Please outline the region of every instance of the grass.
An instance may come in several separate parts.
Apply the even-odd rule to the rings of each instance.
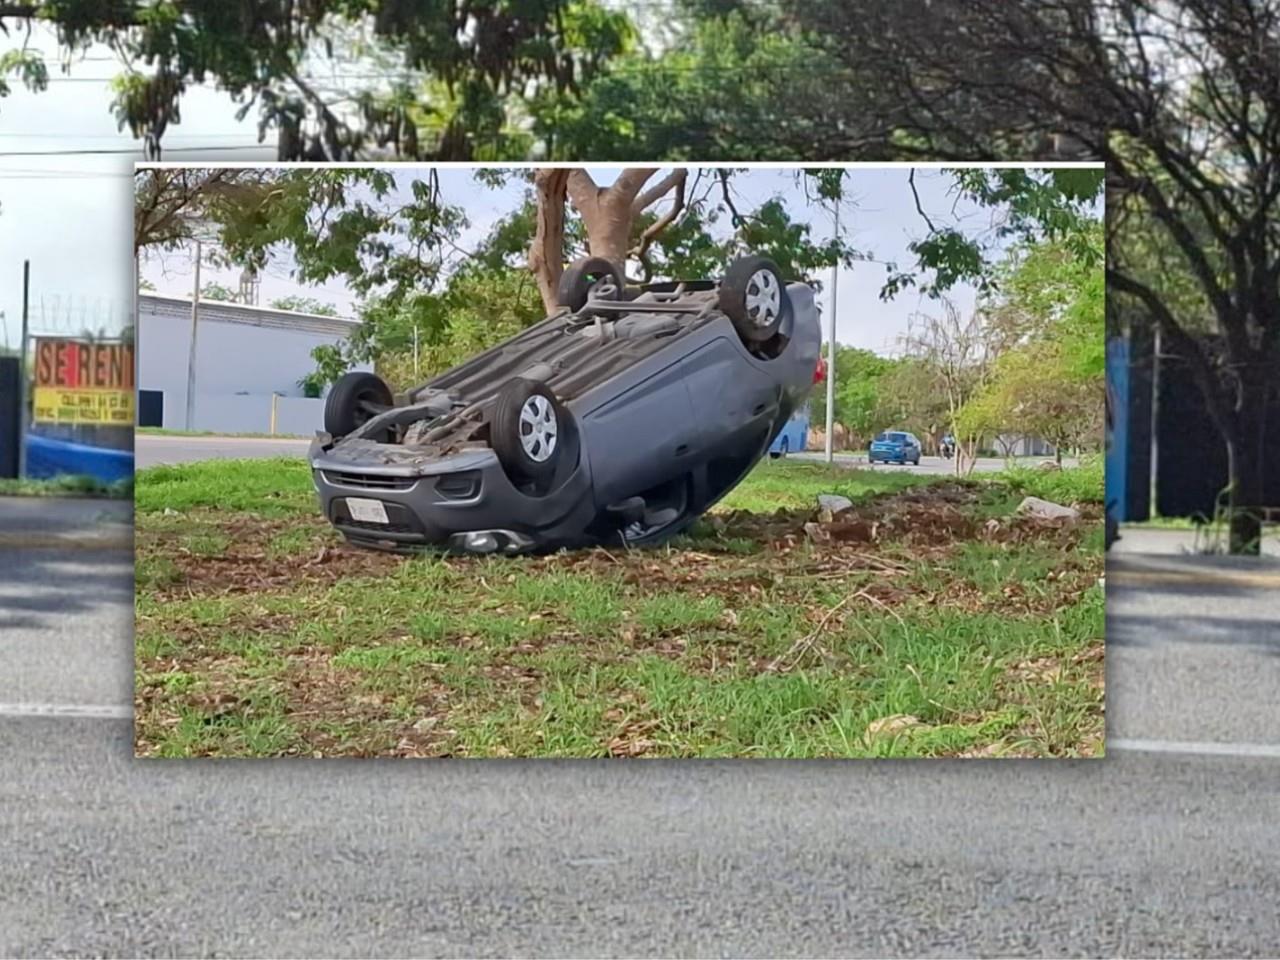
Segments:
[[[1025,496],[1033,496],[1063,504],[1098,503],[1103,499],[1104,479],[1104,462],[1100,456],[1085,457],[1077,468],[1058,470],[1043,470],[1032,467],[1013,465],[998,473],[990,475],[990,481],[1014,494]]]
[[[22,479],[0,478],[0,496],[61,497],[88,497],[122,499],[129,499],[134,494],[134,483],[132,478],[107,484],[93,476],[64,474],[48,479]]]
[[[142,471],[138,479],[138,592],[136,612],[136,750],[154,756],[280,756],[284,755],[766,757],[1085,756],[1101,753],[1103,600],[1099,486],[1079,527],[1040,526],[1007,516],[1032,480],[956,484],[950,479],[766,461],[677,544],[648,551],[583,551],[519,558],[402,558],[346,548],[317,516],[306,465],[283,460],[190,465]],[[811,543],[802,532],[817,493],[841,492],[857,502],[856,516],[879,524],[873,541]],[[958,517],[978,534],[938,536],[938,516]],[[1055,476],[1088,496],[1093,479]]]

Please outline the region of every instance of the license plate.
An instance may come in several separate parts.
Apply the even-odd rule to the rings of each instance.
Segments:
[[[363,498],[346,498],[346,505],[352,519],[359,522],[388,524],[389,522],[384,504],[380,500]]]

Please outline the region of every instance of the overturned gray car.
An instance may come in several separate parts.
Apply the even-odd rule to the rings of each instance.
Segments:
[[[734,262],[721,280],[683,281],[628,287],[610,261],[595,258],[575,263],[563,274],[557,296],[564,310],[398,397],[371,372],[348,373],[335,384],[326,402],[324,429],[313,442],[308,453],[323,512],[350,543],[371,548],[404,551],[434,548],[476,553],[514,553],[603,544],[642,546],[658,543],[678,533],[733,488],[755,465],[818,378],[821,333],[813,287],[784,282],[773,262],[750,255]]]

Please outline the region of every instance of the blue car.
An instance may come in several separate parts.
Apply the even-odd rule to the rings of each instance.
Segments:
[[[792,452],[802,451],[806,449],[810,418],[810,409],[807,402],[793,414],[774,439],[768,451],[771,458],[775,459],[783,457]]]
[[[921,456],[921,447],[917,438],[909,432],[897,431],[891,431],[878,434],[869,445],[869,462],[897,463],[901,464],[910,463],[918,466]]]

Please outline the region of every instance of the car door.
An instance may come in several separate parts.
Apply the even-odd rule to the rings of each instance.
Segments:
[[[597,502],[602,506],[633,496],[678,476],[697,450],[698,426],[685,380],[686,362],[678,361],[643,379],[586,413],[582,423]]]

